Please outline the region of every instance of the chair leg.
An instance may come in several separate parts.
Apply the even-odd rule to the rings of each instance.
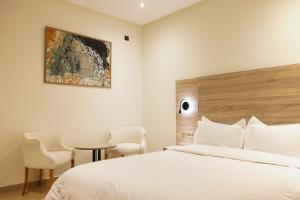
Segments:
[[[25,168],[25,178],[23,188],[22,195],[24,196],[26,194],[28,185],[28,174],[29,170],[26,166]]]
[[[39,169],[39,179],[38,186],[41,186],[42,185],[43,175],[43,169]]]
[[[109,158],[108,157],[109,154],[107,150],[105,150],[105,160]]]
[[[54,169],[49,169],[49,179],[48,186],[51,187],[54,181]]]
[[[75,164],[75,162],[73,158],[71,161],[71,168],[73,168]]]

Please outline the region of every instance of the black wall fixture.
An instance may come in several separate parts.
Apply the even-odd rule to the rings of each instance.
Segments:
[[[188,101],[186,99],[182,99],[180,103],[179,114],[181,114],[182,109],[185,111],[189,109],[189,105],[190,106]]]
[[[127,42],[128,41],[130,40],[128,35],[125,35],[124,38]]]

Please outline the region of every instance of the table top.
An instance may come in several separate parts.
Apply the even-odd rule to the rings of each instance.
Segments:
[[[108,149],[116,147],[116,145],[104,144],[82,144],[84,145],[79,145],[75,147],[75,149],[82,150],[95,150]]]

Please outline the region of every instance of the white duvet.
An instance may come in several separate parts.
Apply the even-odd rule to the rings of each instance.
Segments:
[[[79,166],[68,171],[58,178],[47,195],[45,200],[296,200],[300,199],[300,159],[253,151],[229,148],[197,145],[191,145],[183,147],[173,147],[166,151],[115,159],[91,163]]]

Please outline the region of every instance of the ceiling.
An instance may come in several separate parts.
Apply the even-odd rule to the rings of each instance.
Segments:
[[[184,8],[191,5],[201,1],[202,0],[65,0],[67,1],[91,9],[113,16],[135,23],[141,25],[143,25]],[[141,9],[140,5],[141,2],[143,2],[145,6]]]

